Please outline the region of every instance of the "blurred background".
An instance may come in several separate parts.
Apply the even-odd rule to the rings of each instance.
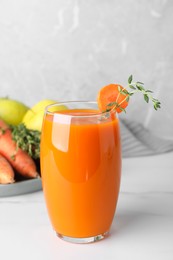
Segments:
[[[152,133],[162,139],[173,140],[173,85],[172,81],[173,71],[173,1],[169,0],[80,0],[14,0],[0,0],[0,97],[6,96],[22,101],[30,107],[42,99],[49,98],[61,101],[72,100],[95,100],[98,90],[104,85],[115,82],[126,86],[129,75],[133,74],[135,80],[144,82],[146,87],[154,91],[154,96],[161,101],[162,109],[156,112],[151,106],[144,103],[141,96],[132,99],[126,115],[120,115],[128,120],[134,120],[141,124]]]

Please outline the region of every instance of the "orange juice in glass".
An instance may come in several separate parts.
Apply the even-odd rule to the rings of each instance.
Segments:
[[[41,170],[43,190],[48,212],[53,228],[59,237],[67,241],[78,243],[87,243],[97,241],[104,238],[109,233],[115,212],[119,193],[121,173],[121,151],[119,122],[115,112],[111,111],[110,112],[100,113],[96,102],[68,102],[50,105],[46,109],[42,128],[41,145]],[[69,109],[60,111],[59,107],[64,104]]]

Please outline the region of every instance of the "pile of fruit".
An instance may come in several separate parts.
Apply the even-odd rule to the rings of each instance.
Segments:
[[[21,102],[14,100],[6,98],[0,98],[0,184],[8,184],[13,183],[17,181],[24,180],[32,178],[38,178],[40,175],[39,163],[40,155],[40,137],[42,122],[44,114],[44,110],[46,106],[56,102],[52,100],[42,100],[35,105],[31,109]]]

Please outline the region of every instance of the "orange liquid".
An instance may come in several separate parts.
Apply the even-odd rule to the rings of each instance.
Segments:
[[[109,119],[103,121],[93,122],[96,120],[86,118],[82,119],[73,117],[71,120],[61,123],[57,112],[55,116],[51,115],[46,115],[43,125],[41,143],[41,169],[43,189],[50,218],[55,231],[65,236],[82,238],[94,236],[108,232],[112,223],[116,207],[119,192],[121,169],[121,159],[120,138],[119,125],[118,120],[115,116]],[[80,115],[96,113],[94,110],[66,110],[62,114]]]

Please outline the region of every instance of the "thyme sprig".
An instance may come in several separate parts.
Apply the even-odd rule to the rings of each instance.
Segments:
[[[112,102],[107,105],[108,108],[107,111],[111,110],[109,109],[114,109],[119,108],[121,111],[126,112],[126,111],[121,105],[125,100],[128,102],[131,96],[135,94],[136,93],[140,93],[142,94],[145,101],[145,102],[149,103],[149,101],[151,101],[155,110],[157,110],[162,107],[160,101],[152,96],[153,91],[144,88],[144,83],[139,81],[135,82],[133,81],[133,77],[131,74],[128,79],[128,84],[127,88],[123,88],[123,89],[119,87],[118,89],[119,93],[115,102]],[[118,104],[118,99],[120,94],[124,95],[126,97],[119,103]],[[128,87],[131,90],[127,90]]]
[[[12,131],[12,136],[13,140],[17,143],[17,149],[18,147],[25,151],[34,159],[39,159],[40,155],[40,133],[39,131],[27,129],[24,124],[18,124],[20,125],[10,127]]]

